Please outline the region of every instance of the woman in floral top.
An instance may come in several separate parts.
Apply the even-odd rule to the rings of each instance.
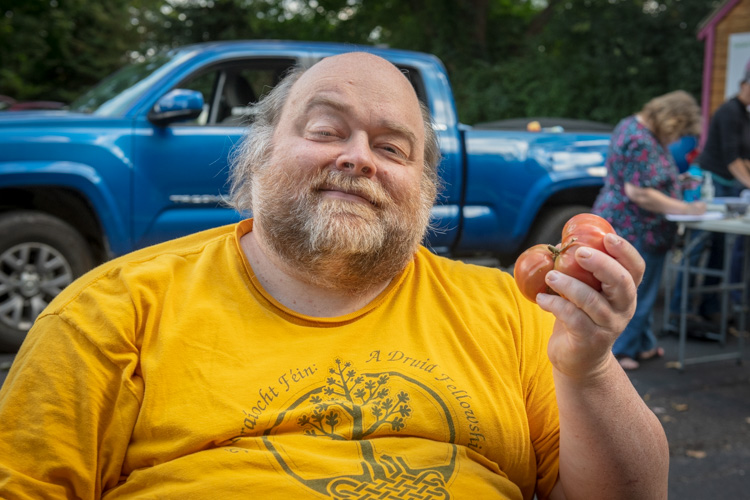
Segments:
[[[705,212],[705,203],[699,201],[690,203],[683,202],[678,170],[667,145],[687,135],[698,135],[700,131],[700,109],[693,97],[683,91],[676,91],[651,99],[641,111],[620,121],[613,133],[606,164],[608,175],[592,210],[608,220],[619,234],[635,246],[646,261],[646,271],[638,290],[638,301],[635,314],[628,326],[614,344],[613,351],[624,369],[636,369],[639,365],[638,359],[646,359],[663,355],[663,348],[657,347],[652,328],[652,310],[658,294],[666,253],[673,243],[677,226],[665,218],[665,214],[700,214]]]

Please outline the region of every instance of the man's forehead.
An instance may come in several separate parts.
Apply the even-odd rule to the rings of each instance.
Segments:
[[[367,90],[374,93],[382,93],[386,97],[410,100],[418,104],[417,96],[411,84],[405,75],[394,65],[381,57],[362,52],[354,52],[328,57],[320,61],[303,73],[292,89],[292,94],[345,90],[348,85]]]
[[[362,74],[361,69],[367,69],[366,74],[385,75],[408,82],[406,76],[391,62],[379,56],[365,52],[351,52],[325,57],[308,69],[306,73],[314,75],[317,73],[324,74],[331,72],[337,73],[344,72],[348,72],[354,74]]]

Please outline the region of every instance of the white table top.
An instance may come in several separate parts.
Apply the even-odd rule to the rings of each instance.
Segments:
[[[687,228],[692,229],[737,234],[746,235],[750,235],[750,217],[746,215],[742,217],[725,218],[714,220],[705,220],[679,221],[680,224]]]
[[[701,215],[679,215],[667,214],[666,218],[671,221],[676,222],[685,228],[701,230],[746,235],[750,235],[750,209],[743,216],[735,215],[731,215],[727,212],[726,205],[727,202],[738,202],[743,200],[739,198],[716,198],[707,204],[708,211]]]

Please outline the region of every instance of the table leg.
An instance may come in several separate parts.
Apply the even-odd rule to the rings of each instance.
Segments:
[[[679,335],[678,354],[679,371],[683,371],[685,367],[685,348],[687,332],[687,318],[688,286],[690,275],[689,271],[690,261],[690,238],[692,233],[691,229],[687,229],[685,235],[685,251],[682,259],[680,272],[682,273],[682,280],[681,285],[682,289],[680,305]]]

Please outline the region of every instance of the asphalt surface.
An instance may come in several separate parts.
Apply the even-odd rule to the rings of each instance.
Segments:
[[[686,365],[683,371],[674,367],[678,359],[678,336],[659,332],[660,345],[665,349],[665,357],[644,362],[638,370],[628,372],[633,384],[649,406],[661,420],[667,435],[670,447],[670,474],[669,495],[671,499],[699,500],[706,499],[750,499],[750,345],[745,348],[741,364],[737,360],[717,361]],[[717,341],[694,335],[687,337],[686,358],[722,353],[737,350],[739,337],[730,334],[724,347]],[[0,385],[4,380],[14,355],[0,355]],[[750,338],[744,343],[750,344]]]
[[[629,373],[632,382],[648,405],[660,419],[667,435],[670,449],[670,470],[669,499],[750,499],[750,354],[750,346],[744,348],[741,365],[737,360],[714,361],[697,364],[686,364],[683,371],[677,370],[678,337],[674,335],[661,335],[658,340],[665,350],[665,357],[642,362],[640,368]],[[686,359],[738,350],[737,337],[729,335],[724,347],[717,341],[689,335],[686,344]],[[750,344],[750,339],[745,338],[745,343]]]

